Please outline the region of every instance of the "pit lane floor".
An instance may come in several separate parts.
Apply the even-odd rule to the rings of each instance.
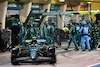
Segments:
[[[70,47],[68,52],[63,49],[64,48],[66,48],[67,44],[66,42],[63,42],[63,44],[61,48],[57,48],[56,50],[57,58],[57,63],[53,65],[45,62],[43,63],[38,64],[40,63],[37,64],[33,63],[22,63],[19,65],[15,66],[10,63],[10,56],[11,56],[10,52],[0,53],[0,67],[92,67],[92,65],[99,64],[100,64],[100,51],[95,50],[89,51],[87,50],[83,52],[81,49],[81,46],[80,48],[79,46],[80,50],[78,51],[74,51],[74,47],[72,43],[71,45],[71,49]]]

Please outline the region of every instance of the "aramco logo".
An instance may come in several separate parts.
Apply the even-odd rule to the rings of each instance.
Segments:
[[[33,8],[39,8],[39,5],[35,5],[37,4],[30,6]]]
[[[17,7],[17,5],[13,3],[12,4],[8,4],[8,7]]]

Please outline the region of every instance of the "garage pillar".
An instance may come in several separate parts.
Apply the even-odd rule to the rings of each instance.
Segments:
[[[27,2],[29,3],[25,3],[24,6],[25,7],[21,10],[21,14],[23,15],[21,15],[22,19],[20,18],[22,21],[22,23],[24,23],[31,10],[31,8],[32,2]]]
[[[97,3],[93,2],[91,4],[91,10],[99,10],[100,8],[100,3],[98,1]],[[92,14],[92,20],[95,21],[96,21],[96,17],[94,16],[97,14]]]
[[[74,15],[73,17],[73,21],[74,20],[78,22],[79,21],[78,18],[79,15]],[[75,5],[74,11],[80,11],[80,5],[76,6]]]
[[[47,12],[50,12],[50,9],[51,3],[47,3],[49,4],[45,4],[43,5],[43,9],[40,11],[43,12],[47,9]],[[41,24],[41,27],[43,27],[44,22],[47,21],[48,21],[48,16],[46,16],[43,20]]]
[[[64,23],[65,25],[64,20],[65,16],[64,15],[60,16],[62,17],[61,19],[59,15],[58,20],[58,28],[63,29],[64,27]],[[60,5],[60,10],[57,11],[59,12],[66,12],[66,10],[67,4],[63,4],[65,5]]]
[[[88,19],[91,20],[91,15],[88,15],[88,14],[84,16],[84,19]],[[88,11],[91,11],[91,3],[92,2],[88,3]]]
[[[91,11],[91,3],[88,3],[88,11]],[[88,15],[89,20],[91,20],[91,15]]]
[[[3,1],[5,2],[1,2],[0,5],[0,23],[2,23],[2,27],[0,28],[5,29],[5,23],[6,15],[7,11],[8,1]]]

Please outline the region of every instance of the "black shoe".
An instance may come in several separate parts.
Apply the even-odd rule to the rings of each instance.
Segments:
[[[1,53],[2,53],[1,49],[0,52]]]
[[[91,51],[91,49],[88,50]]]
[[[55,47],[58,48],[58,46]]]
[[[65,48],[66,51],[68,51],[68,48]]]
[[[86,50],[81,50],[84,51]]]
[[[97,47],[100,48],[100,45]]]
[[[78,47],[76,50],[75,48],[75,51],[79,51]]]
[[[90,49],[93,50],[93,48]]]
[[[78,45],[79,46],[80,46],[79,42]]]

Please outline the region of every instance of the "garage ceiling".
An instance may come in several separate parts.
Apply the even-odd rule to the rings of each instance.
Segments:
[[[65,0],[65,2],[61,2],[58,0],[21,0],[21,2],[25,2],[26,3],[32,1],[30,2],[37,3],[41,3],[45,4],[49,3],[54,4],[68,4],[69,5],[69,1],[70,1],[71,4],[74,5],[79,5],[81,2],[83,5],[87,5],[87,2],[100,2],[100,0],[70,0]],[[9,1],[14,2],[16,0],[8,0]],[[0,2],[5,1],[7,0],[5,0],[0,0]]]

